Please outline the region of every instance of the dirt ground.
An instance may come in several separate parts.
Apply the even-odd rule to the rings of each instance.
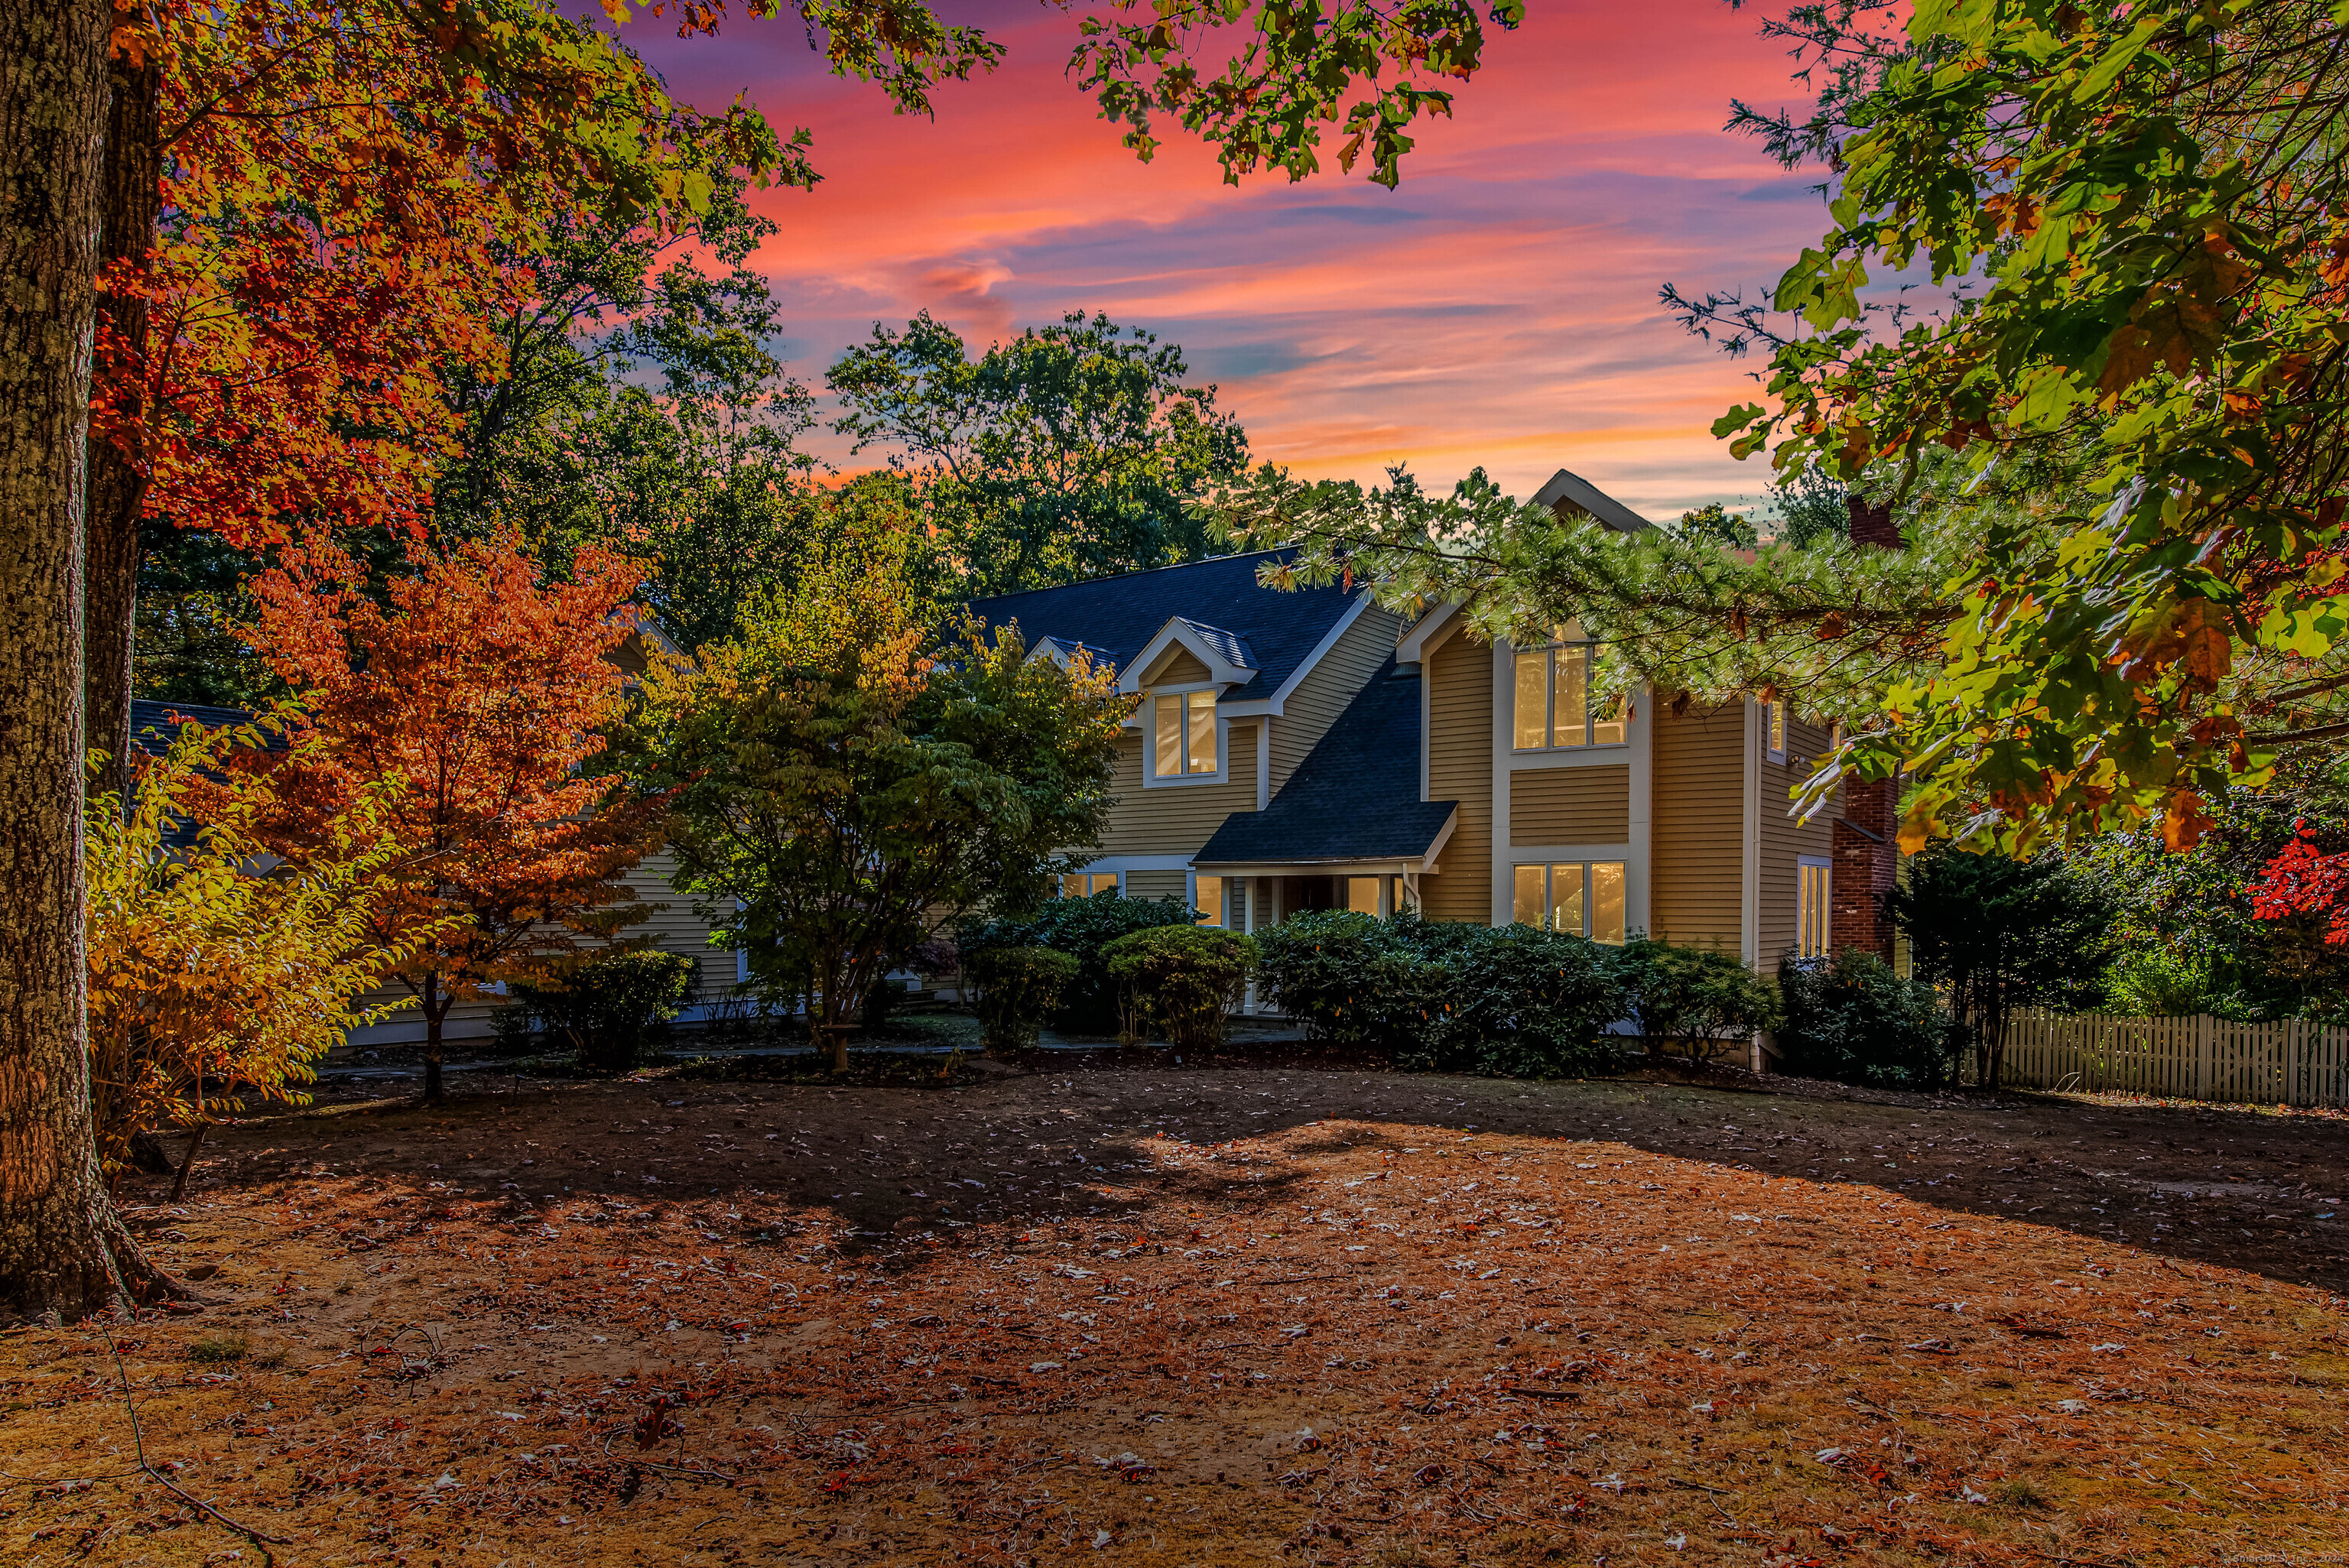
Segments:
[[[215,1133],[184,1201],[133,1186],[124,1202],[150,1245],[212,1297],[199,1312],[0,1336],[0,1563],[399,1564],[423,1568],[586,1563],[2349,1563],[2344,1402],[2349,1121],[2313,1115],[2032,1099],[1934,1101],[1823,1088],[1416,1078],[1305,1064],[987,1069],[966,1088],[864,1088],[678,1078],[584,1085],[475,1078],[442,1108],[353,1100]]]

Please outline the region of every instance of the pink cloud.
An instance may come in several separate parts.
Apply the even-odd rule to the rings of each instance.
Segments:
[[[1139,164],[1061,72],[1074,22],[1061,11],[1001,10],[1010,59],[994,77],[937,89],[936,120],[894,115],[874,89],[826,77],[787,28],[745,25],[715,42],[636,37],[686,99],[709,105],[743,90],[780,125],[808,124],[824,181],[814,192],[765,192],[759,206],[781,227],[755,259],[792,309],[789,354],[808,380],[876,320],[896,325],[925,307],[981,342],[1084,307],[1175,340],[1247,425],[1257,453],[1309,475],[1371,479],[1398,460],[1444,484],[1479,465],[1521,494],[1568,464],[1651,515],[1757,495],[1769,476],[1760,461],[1735,464],[1705,428],[1722,408],[1753,396],[1750,369],[1687,335],[1657,304],[1660,282],[1696,288],[1766,284],[1825,223],[1808,175],[1787,175],[1721,127],[1733,95],[1769,107],[1794,100],[1784,56],[1719,0],[1658,0],[1638,8],[1578,4],[1537,13],[1520,33],[1495,40],[1487,69],[1459,90],[1456,118],[1426,126],[1393,193],[1334,170],[1295,187],[1262,175],[1226,187],[1211,152],[1172,133],[1154,163]]]

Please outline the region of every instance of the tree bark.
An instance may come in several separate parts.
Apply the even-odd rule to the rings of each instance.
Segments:
[[[0,7],[0,1314],[82,1313],[119,1299],[150,1276],[115,1215],[100,1174],[88,1081],[82,842],[82,525],[110,8],[107,0],[51,0]]]
[[[441,999],[438,973],[427,972],[422,1004],[427,1027],[423,1099],[437,1102],[442,1096],[442,1026],[450,1005]]]
[[[129,801],[133,654],[140,518],[148,486],[146,458],[107,439],[88,441],[88,502],[86,527],[84,661],[87,744],[109,756],[97,787]],[[154,243],[160,201],[160,67],[156,60],[135,66],[118,56],[109,63],[110,94],[104,156],[99,270],[127,261],[143,275]],[[144,420],[143,389],[149,339],[148,304],[142,292],[101,292],[97,302],[99,325],[110,329],[119,355],[115,370],[128,382],[119,410],[134,425]]]

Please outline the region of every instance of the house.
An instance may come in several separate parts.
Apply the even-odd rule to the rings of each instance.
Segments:
[[[1596,699],[1591,661],[1604,655],[1568,624],[1540,644],[1486,641],[1450,605],[1409,621],[1343,585],[1285,592],[1259,585],[1259,571],[1287,553],[1274,550],[999,597],[971,606],[988,624],[1019,625],[1037,656],[1105,661],[1138,704],[1119,747],[1112,810],[1098,853],[1061,891],[1185,897],[1210,923],[1250,932],[1299,910],[1340,907],[1378,913],[1415,907],[1430,919],[1546,923],[1617,944],[1636,932],[1730,953],[1766,972],[1783,955],[1857,944],[1889,954],[1869,893],[1889,882],[1893,852],[1889,789],[1841,792],[1806,820],[1789,814],[1790,791],[1829,745],[1828,732],[1776,705],[1754,700],[1677,709],[1643,692],[1618,711]],[[1579,477],[1561,469],[1536,499],[1627,532],[1647,522]]]

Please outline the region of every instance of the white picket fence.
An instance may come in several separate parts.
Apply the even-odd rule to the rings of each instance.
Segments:
[[[2349,1106],[2349,1028],[2319,1026],[2298,1019],[2246,1025],[2205,1016],[2160,1017],[2018,1016],[2008,1020],[2002,1077],[2008,1087],[2132,1093],[2226,1103],[2330,1107]]]

